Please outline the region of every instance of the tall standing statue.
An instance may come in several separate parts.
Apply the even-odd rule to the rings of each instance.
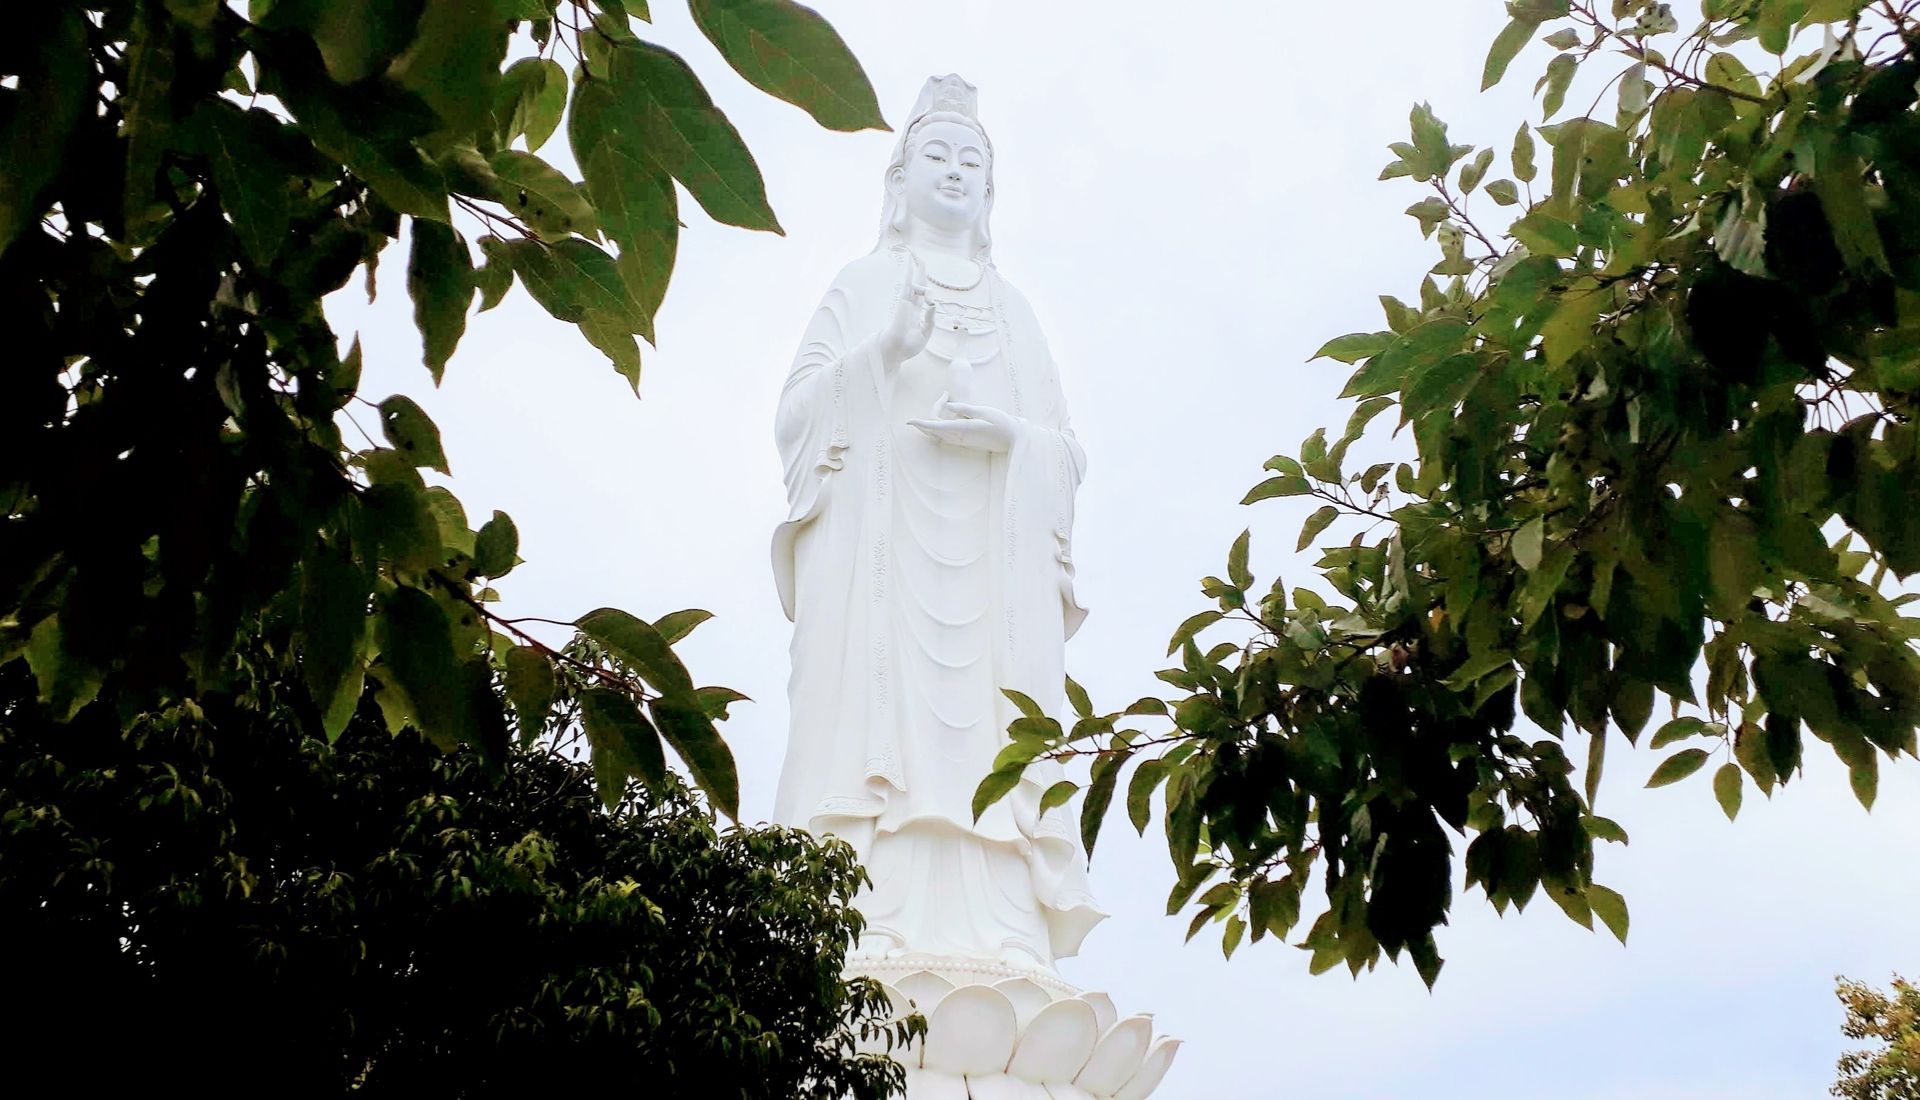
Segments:
[[[1084,855],[1064,806],[1038,812],[1042,792],[1058,776],[1039,766],[976,822],[970,803],[1019,713],[1002,689],[1014,689],[1057,714],[1064,685],[1063,646],[1086,615],[1074,597],[1072,543],[1075,496],[1087,461],[1070,425],[1058,374],[1031,306],[995,268],[989,222],[995,194],[993,145],[978,118],[976,89],[954,75],[929,79],[904,126],[885,173],[880,237],[872,251],[841,269],[812,318],[781,393],[776,428],[790,508],[773,541],[778,594],[794,626],[790,688],[792,727],[774,815],[779,822],[842,838],[857,848],[874,884],[858,901],[868,928],[849,967],[903,981],[918,991],[991,981],[1093,1027],[1088,1048],[1109,1029],[1132,1024],[1119,1057],[1132,1080],[1149,1053],[1144,1018],[1099,1020],[1105,999],[1083,1000],[1054,971],[1103,917],[1088,889]],[[927,1055],[970,1039],[934,1018]]]

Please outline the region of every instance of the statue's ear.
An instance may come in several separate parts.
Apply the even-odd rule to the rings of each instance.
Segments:
[[[903,195],[905,190],[905,176],[904,167],[896,165],[889,170],[886,179],[886,186],[889,193],[895,196]]]

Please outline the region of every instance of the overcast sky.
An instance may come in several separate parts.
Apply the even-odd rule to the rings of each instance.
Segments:
[[[1307,558],[1291,551],[1305,505],[1237,505],[1267,457],[1348,414],[1336,397],[1347,368],[1304,360],[1329,336],[1382,327],[1377,294],[1410,298],[1436,254],[1401,210],[1422,196],[1417,184],[1373,182],[1414,101],[1429,100],[1460,141],[1507,149],[1546,51],[1535,45],[1494,93],[1477,92],[1482,56],[1506,16],[1495,0],[1351,4],[826,1],[822,8],[866,66],[890,121],[898,123],[927,75],[957,71],[976,85],[996,153],[996,260],[1034,304],[1052,346],[1090,463],[1075,535],[1081,597],[1093,613],[1068,650],[1068,668],[1109,709],[1152,690],[1171,628],[1204,605],[1196,580],[1221,570],[1229,541],[1251,524],[1256,572],[1307,579]],[[1468,1098],[1800,1098],[1823,1095],[1841,1049],[1835,973],[1883,983],[1895,968],[1920,978],[1920,764],[1887,768],[1877,809],[1863,813],[1824,747],[1810,745],[1807,779],[1725,821],[1700,776],[1659,792],[1637,789],[1658,757],[1615,751],[1599,809],[1630,829],[1632,847],[1602,846],[1596,878],[1626,893],[1634,921],[1629,947],[1576,927],[1545,902],[1501,921],[1478,893],[1461,896],[1439,943],[1449,963],[1431,995],[1409,966],[1309,977],[1304,953],[1268,940],[1223,962],[1216,929],[1183,946],[1185,920],[1162,916],[1170,869],[1155,827],[1144,842],[1111,822],[1092,869],[1110,919],[1062,971],[1187,1041],[1160,1097]],[[404,250],[390,251],[377,305],[345,291],[330,304],[343,338],[358,330],[368,353],[363,395],[413,394],[441,426],[457,490],[477,523],[497,507],[516,518],[527,563],[501,586],[514,612],[569,618],[606,603],[650,616],[693,605],[718,615],[680,647],[697,677],[753,696],[724,729],[741,765],[747,818],[768,814],[785,736],[788,627],[772,587],[767,540],[785,505],[771,431],[775,399],[805,321],[839,266],[872,247],[891,134],[834,135],[737,79],[673,0],[657,0],[655,38],[686,55],[756,153],[786,237],[719,227],[683,198],[687,230],[637,402],[599,354],[516,290],[498,310],[476,317],[437,393],[422,367],[403,287]],[[542,152],[571,170],[562,135]]]

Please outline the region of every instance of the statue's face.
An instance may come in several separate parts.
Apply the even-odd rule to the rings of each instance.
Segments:
[[[916,131],[904,165],[896,180],[909,215],[933,226],[950,231],[963,229],[977,224],[987,204],[990,161],[982,139],[972,128],[956,122],[934,121]]]

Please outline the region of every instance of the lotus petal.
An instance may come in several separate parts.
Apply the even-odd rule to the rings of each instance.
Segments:
[[[1010,978],[993,983],[993,987],[1003,993],[1014,1005],[1022,1028],[1042,1009],[1053,1001],[1051,994],[1037,983],[1025,978]]]
[[[1001,1074],[969,1075],[966,1079],[970,1100],[1048,1100],[1044,1086]]]
[[[1004,994],[988,986],[970,985],[957,988],[940,1001],[929,1016],[926,1049],[922,1064],[927,1068],[955,1074],[994,1074],[1002,1072],[1009,1062],[1018,1033],[1018,1019],[1013,1005]]]
[[[1166,1036],[1161,1036],[1153,1042],[1139,1070],[1114,1096],[1114,1100],[1145,1100],[1162,1082],[1182,1041]]]
[[[1095,1100],[1090,1094],[1076,1085],[1070,1084],[1051,1084],[1043,1086],[1052,1100]]]
[[[1152,1039],[1151,1019],[1143,1015],[1137,1015],[1118,1022],[1102,1036],[1088,1062],[1075,1079],[1075,1083],[1097,1097],[1110,1097],[1140,1069]]]
[[[917,1011],[924,1014],[930,1014],[934,1008],[954,987],[950,981],[929,971],[920,970],[906,975],[896,983],[896,987],[911,1003],[911,1009],[905,1001],[896,1001],[894,1007],[897,1012]]]
[[[967,1083],[963,1077],[949,1073],[909,1067],[906,1072],[907,1094],[915,1100],[969,1100]]]
[[[1101,1034],[1094,1007],[1078,998],[1054,1002],[1041,1010],[1027,1025],[1017,1045],[1007,1073],[1023,1079],[1043,1083],[1070,1083],[1087,1063]]]
[[[1092,1005],[1095,1010],[1102,1034],[1113,1027],[1118,1020],[1117,1010],[1108,994],[1096,992],[1087,992],[1079,995],[1081,999]]]

